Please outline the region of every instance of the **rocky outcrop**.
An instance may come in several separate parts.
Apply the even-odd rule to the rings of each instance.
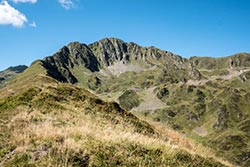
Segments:
[[[74,43],[70,43],[68,46],[70,53],[70,57],[72,61],[71,62],[76,65],[79,66],[83,66],[88,69],[92,72],[96,72],[99,71],[99,62],[96,57],[93,53],[92,51],[87,45],[79,43],[80,42],[72,42]]]
[[[242,67],[250,67],[250,54],[246,53],[242,53],[234,55],[229,58],[230,66],[231,68]]]
[[[98,60],[102,66],[103,67],[112,65],[116,62],[120,62],[121,61],[125,62],[129,59],[127,55],[127,45],[121,40],[113,38],[106,38],[104,39],[99,41],[89,45],[89,46],[98,59]]]

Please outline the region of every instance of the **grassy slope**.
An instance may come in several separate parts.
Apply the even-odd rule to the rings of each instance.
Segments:
[[[115,103],[108,103],[101,100],[87,91],[67,84],[62,84],[50,78],[41,75],[33,78],[32,84],[27,82],[19,90],[17,83],[12,87],[13,91],[18,90],[13,95],[6,97],[1,96],[0,105],[0,158],[1,166],[225,166],[213,159],[214,155],[210,152],[207,154],[206,149],[199,145],[191,147],[188,141],[181,143],[186,143],[188,146],[181,145],[177,140],[171,139],[166,134],[159,130],[157,131],[148,124],[123,110]],[[8,89],[3,89],[0,94],[5,94]],[[26,77],[20,76],[22,80]],[[177,144],[172,144],[175,140]]]

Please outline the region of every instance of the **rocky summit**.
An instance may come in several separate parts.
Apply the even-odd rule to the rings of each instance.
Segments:
[[[54,54],[43,59],[34,61],[28,68],[11,68],[7,71],[14,71],[19,74],[7,79],[4,71],[0,73],[0,82],[5,82],[0,90],[0,135],[0,165],[11,166],[19,164],[35,166],[241,166],[246,167],[250,166],[250,53],[241,53],[221,58],[199,57],[184,58],[168,51],[161,50],[152,46],[144,47],[132,42],[127,42],[114,38],[106,38],[88,45],[77,42],[73,42],[63,47]]]

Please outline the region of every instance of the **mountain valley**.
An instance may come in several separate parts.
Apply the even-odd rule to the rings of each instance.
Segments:
[[[88,45],[74,42],[63,47],[54,54],[43,59],[34,61],[29,67],[19,66],[16,71],[9,69],[0,73],[0,122],[0,166],[123,166],[235,166],[250,167],[250,53],[241,53],[221,58],[199,57],[184,58],[168,51],[164,51],[154,47],[143,47],[132,42],[128,43],[116,38],[106,38]]]

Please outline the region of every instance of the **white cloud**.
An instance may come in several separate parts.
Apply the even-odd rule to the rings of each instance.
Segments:
[[[5,25],[13,25],[15,27],[21,27],[28,21],[25,15],[23,14],[13,7],[9,5],[7,1],[3,1],[1,2],[0,3],[0,24]]]
[[[61,6],[67,10],[72,9],[74,7],[74,3],[73,0],[58,0],[58,1],[61,5]]]
[[[35,22],[34,21],[28,25],[31,27],[36,28],[37,26]]]
[[[36,3],[38,1],[36,0],[11,0],[15,3],[20,3],[18,2],[23,3],[28,3],[26,2],[32,3]]]

